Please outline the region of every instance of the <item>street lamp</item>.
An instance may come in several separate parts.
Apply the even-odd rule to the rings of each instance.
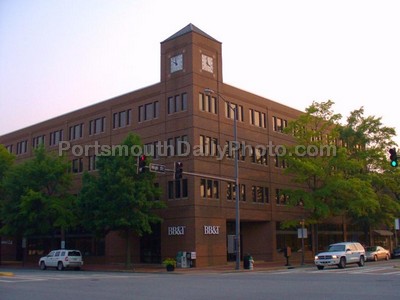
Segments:
[[[227,105],[234,113],[234,131],[235,153],[235,193],[236,212],[235,237],[235,245],[236,265],[235,269],[238,270],[240,269],[240,221],[239,198],[239,172],[238,161],[239,151],[238,147],[237,128],[237,116],[238,118],[237,110],[237,106],[232,104],[228,101],[219,93],[209,88],[204,89],[205,94],[209,95],[211,94],[215,94],[223,99],[223,100]]]

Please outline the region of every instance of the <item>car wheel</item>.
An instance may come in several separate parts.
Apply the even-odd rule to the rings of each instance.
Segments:
[[[317,266],[318,270],[323,270],[324,268],[324,266]]]
[[[373,259],[374,261],[378,261],[378,258],[376,254]]]
[[[385,258],[385,260],[389,260],[390,259],[390,255],[388,253]]]
[[[346,261],[345,257],[341,257],[340,261],[338,265],[339,268],[342,269],[346,267]]]
[[[365,259],[362,255],[360,258],[359,264],[358,262],[359,267],[363,267],[365,264]]]
[[[41,261],[40,265],[40,269],[42,270],[46,270],[46,266],[44,261]]]
[[[57,266],[57,270],[61,271],[64,270],[64,267],[62,262],[60,262],[62,261],[58,262]]]

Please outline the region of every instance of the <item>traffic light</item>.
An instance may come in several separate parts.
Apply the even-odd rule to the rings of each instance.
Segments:
[[[391,162],[390,163],[392,167],[397,167],[398,165],[397,157],[396,148],[391,148],[390,150],[389,148],[390,158]]]
[[[175,162],[175,180],[178,180],[182,178],[183,172],[183,163],[179,161],[177,162]]]
[[[141,155],[138,157],[137,168],[137,173],[140,174],[147,172],[146,171],[146,157],[145,155]]]

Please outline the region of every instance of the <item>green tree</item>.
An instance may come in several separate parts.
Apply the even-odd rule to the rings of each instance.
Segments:
[[[295,139],[295,146],[289,147],[289,152],[285,158],[288,162],[287,173],[293,175],[294,181],[307,186],[306,187],[287,191],[290,197],[290,205],[296,205],[301,201],[308,213],[308,222],[317,224],[330,217],[341,216],[345,219],[349,217],[356,219],[364,218],[377,213],[380,207],[377,194],[372,184],[372,178],[366,175],[367,171],[374,169],[378,162],[379,150],[385,145],[386,139],[383,143],[378,137],[383,135],[384,139],[391,134],[390,130],[379,128],[370,128],[368,132],[374,134],[368,137],[364,131],[374,124],[380,124],[373,118],[368,118],[362,126],[363,130],[351,130],[339,124],[341,116],[333,112],[332,107],[334,103],[330,101],[319,103],[314,102],[311,106],[307,108],[305,113],[288,125],[286,133],[292,133]],[[312,152],[301,155],[293,155],[298,144],[307,149],[318,149],[318,153]],[[349,121],[350,127],[354,125],[354,121],[351,117]],[[375,147],[370,147],[368,138]],[[379,143],[383,144],[378,147]]]
[[[373,213],[368,214],[361,217],[357,216],[353,216],[354,222],[361,224],[364,229],[365,233],[371,232],[371,228],[376,227],[385,226],[389,228],[393,228],[394,220],[398,215],[400,211],[399,200],[396,196],[398,189],[395,180],[399,180],[399,173],[390,166],[387,159],[388,148],[393,147],[395,144],[392,139],[395,134],[394,128],[384,126],[381,119],[374,116],[365,117],[362,106],[360,109],[352,111],[347,119],[347,123],[340,128],[340,137],[346,147],[348,157],[357,161],[362,165],[362,169],[352,174],[354,176],[369,183],[375,194],[377,199],[377,206]]]
[[[68,192],[71,184],[71,174],[68,172],[69,164],[64,157],[55,156],[55,154],[46,152],[44,146],[35,149],[33,158],[15,165],[8,173],[4,181],[4,188],[5,196],[1,212],[2,218],[4,222],[0,232],[10,235],[16,235],[27,237],[34,235],[47,234],[53,234],[57,228],[64,239],[64,230],[74,226],[75,222],[74,209],[75,197]]]
[[[130,150],[139,147],[143,148],[139,136],[130,133],[123,142],[114,155],[103,154],[97,158],[96,166],[98,171],[96,175],[84,174],[82,190],[79,196],[79,208],[83,227],[100,235],[104,235],[110,231],[119,231],[126,240],[126,266],[131,267],[131,239],[133,232],[140,236],[146,233],[151,233],[151,224],[160,222],[161,218],[156,215],[155,210],[164,207],[164,202],[154,200],[160,195],[160,190],[155,185],[154,181],[155,177],[154,173],[148,171],[143,174],[137,174],[137,156]]]
[[[0,144],[0,184],[1,184],[6,173],[11,167],[14,163],[15,159],[15,156],[10,153],[9,152],[4,146],[5,145]]]
[[[4,146],[4,145],[0,144],[0,229],[2,226],[3,221],[2,218],[1,213],[4,202],[5,193],[4,188],[4,179],[7,173],[14,163],[15,157],[11,154],[9,152]],[[0,265],[1,263],[1,246],[0,247]],[[1,236],[1,232],[0,235],[0,245],[1,245]]]

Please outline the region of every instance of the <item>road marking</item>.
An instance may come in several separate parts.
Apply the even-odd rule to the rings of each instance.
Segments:
[[[386,275],[400,275],[400,270],[396,271],[393,271],[394,268],[391,266],[385,266],[387,267],[383,267],[361,268],[352,268],[338,269],[334,269],[316,270],[310,271],[310,273],[325,274],[346,274],[355,275],[359,274],[364,275],[379,275],[377,276]]]
[[[9,277],[6,279],[0,279],[0,282],[9,283],[35,282],[44,281],[48,281],[71,280],[87,280],[110,279],[116,279],[146,277],[150,277],[147,275],[142,275],[144,274],[139,275],[135,274],[129,275],[121,275],[93,274],[89,275],[79,274],[70,275],[72,274],[58,274],[54,276],[53,274],[35,276],[37,275],[21,275],[15,274],[15,277]]]

